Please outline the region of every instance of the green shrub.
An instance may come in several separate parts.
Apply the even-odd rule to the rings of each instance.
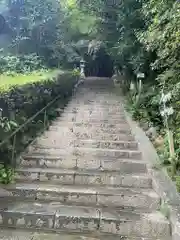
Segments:
[[[5,167],[2,165],[0,165],[0,183],[4,184],[8,184],[12,182],[14,179],[14,169],[8,166],[9,167]]]
[[[22,55],[14,56],[16,55],[2,55],[1,53],[0,58],[0,72],[3,73],[5,72],[10,74],[15,73],[23,73],[30,72],[36,70],[40,70],[38,69],[44,68],[42,62],[38,56],[36,54]]]
[[[47,78],[40,81],[32,81],[28,84],[10,86],[10,88],[6,88],[3,92],[1,88],[0,105],[2,115],[0,118],[0,143],[15,130],[17,126],[19,126],[26,122],[26,120],[31,117],[44,107],[55,98],[60,95],[58,102],[48,109],[47,114],[47,120],[53,119],[56,115],[54,109],[60,102],[63,106],[71,95],[74,86],[77,81],[77,77],[73,76],[72,72],[67,72],[65,73],[57,74]],[[14,155],[16,156],[32,141],[39,131],[41,131],[44,127],[43,119],[45,114],[43,113],[37,116],[34,120],[27,124],[22,130],[18,132],[16,136],[15,149]],[[11,160],[12,156],[13,139],[11,139],[0,147],[0,154],[1,158],[0,161],[5,163],[5,165],[9,165]]]
[[[136,88],[130,92],[126,93],[127,98],[130,112],[131,112],[132,116],[135,120],[140,120],[138,121],[145,120],[151,122],[154,126],[163,127],[163,122],[162,118],[160,114],[159,107],[160,95],[158,89],[148,84],[147,85],[143,85],[140,95],[138,92],[137,88]]]

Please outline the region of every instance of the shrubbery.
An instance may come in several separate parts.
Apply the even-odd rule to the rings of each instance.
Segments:
[[[139,121],[149,123],[149,128],[156,129],[158,141],[164,144],[160,149],[158,148],[163,163],[168,163],[171,174],[175,179],[180,178],[180,115],[179,111],[180,107],[180,54],[179,56],[180,48],[180,6],[179,1],[155,0],[134,1],[134,0],[123,1],[119,0],[110,5],[108,1],[79,0],[79,2],[84,10],[87,14],[91,13],[98,17],[97,26],[99,34],[98,39],[106,43],[107,50],[112,56],[117,69],[126,77],[124,86],[127,91],[126,93],[129,97],[129,101],[130,109],[134,118]],[[137,91],[129,92],[131,80],[138,85],[137,73],[144,73],[145,77],[143,81],[143,88],[141,94]],[[162,111],[162,103],[160,103],[164,95],[171,96],[165,111]],[[168,125],[166,120],[168,114]],[[166,113],[166,116],[160,116],[162,115]]]
[[[15,86],[2,92],[1,90],[0,103],[1,112],[0,125],[0,143],[4,140],[19,126],[26,122],[27,119],[31,117],[44,107],[51,101],[58,96],[60,95],[59,102],[64,106],[72,92],[74,86],[77,81],[77,73],[75,77],[73,73],[62,73],[41,81],[29,82],[31,83],[20,86]],[[43,113],[39,115],[19,132],[18,132],[16,136],[15,150],[15,156],[22,151],[37,134],[43,127],[43,121],[44,115]],[[12,148],[13,142],[11,138],[10,140],[1,146],[0,147],[0,154],[1,158],[0,161],[8,165],[10,163],[12,155]],[[56,116],[53,110],[58,105],[54,104],[52,108],[48,108],[47,115],[48,120],[52,119]]]
[[[180,168],[180,150],[179,146],[180,142],[180,127],[179,102],[178,100],[179,98],[175,93],[171,98],[169,102],[170,106],[172,106],[174,110],[173,114],[168,116],[167,121],[162,117],[161,112],[162,111],[161,104],[161,95],[159,91],[159,87],[148,85],[150,84],[145,84],[141,90],[141,92],[138,91],[138,88],[135,87],[132,91],[126,92],[127,106],[128,109],[132,115],[133,119],[138,121],[143,128],[146,132],[147,136],[151,139],[159,155],[161,165],[166,168],[169,175],[176,183],[178,191],[180,191],[180,178],[179,174]],[[175,89],[177,93],[180,89]]]
[[[41,59],[35,54],[31,54],[27,55],[16,55],[18,56],[12,55],[1,55],[0,58],[0,73],[4,73],[5,72],[10,74],[15,73],[24,73],[33,71],[38,70],[42,68],[44,68]]]

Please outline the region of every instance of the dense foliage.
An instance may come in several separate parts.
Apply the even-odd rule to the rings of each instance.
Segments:
[[[15,141],[13,137],[2,145],[5,139],[13,133],[16,129],[24,124],[30,118],[55,98],[60,95],[60,102],[63,107],[68,98],[71,94],[79,73],[77,70],[74,75],[66,70],[63,73],[54,69],[58,68],[63,69],[72,68],[74,61],[79,63],[83,53],[82,48],[81,39],[86,39],[90,33],[94,31],[94,17],[88,17],[76,7],[75,1],[39,0],[0,0],[0,13],[5,19],[4,23],[2,16],[0,19],[0,112],[0,153],[1,157],[0,162],[5,163],[5,167],[0,165],[0,182],[7,183],[12,180],[13,170],[9,168],[9,164],[28,144],[44,127],[48,121],[56,115],[54,111],[56,104],[48,108],[45,114],[40,114],[17,132]]]
[[[77,78],[70,73],[65,73],[57,74],[57,73],[46,78],[42,81],[36,81],[18,86],[14,86],[6,91],[1,92],[0,103],[2,107],[1,111],[0,126],[0,142],[2,142],[17,128],[23,124],[30,118],[43,108],[54,99],[59,95],[58,103],[63,107],[72,93],[73,87],[77,80]],[[16,134],[15,152],[14,154],[16,155],[23,150],[36,135],[40,131],[44,128],[44,111],[40,114],[26,125],[23,129]],[[0,147],[1,162],[5,162],[7,164],[11,160],[12,152],[13,138],[12,138]],[[46,122],[53,119],[57,114],[53,111],[57,104],[57,103],[47,109],[46,116]]]
[[[168,148],[166,132],[172,131],[173,135],[173,139],[175,150],[175,154],[174,158],[176,167],[175,174],[179,172],[180,154],[180,116],[179,112],[180,104],[180,37],[180,5],[179,1],[171,0],[144,0],[140,1],[128,0],[119,0],[113,1],[93,0],[81,1],[78,2],[87,14],[89,12],[97,17],[98,34],[96,39],[105,43],[108,50],[113,57],[116,67],[120,73],[121,82],[126,83],[122,86],[129,99],[130,107],[134,117],[139,120],[148,121],[150,127],[154,126],[158,131],[158,133],[164,137],[162,150],[164,154],[163,161],[175,164],[169,159],[170,155]],[[172,111],[171,106],[174,110],[173,114],[168,116],[168,125],[161,114],[162,110],[162,105],[161,101],[163,94],[167,94],[171,97],[167,107]],[[139,87],[137,76],[138,71],[146,74],[141,89]],[[129,91],[133,81],[135,85],[133,90]]]
[[[17,57],[18,62],[22,60],[22,56],[28,59],[31,55],[32,63],[37,60],[39,65],[39,58],[45,66],[52,67],[56,67],[64,65],[67,67],[76,60],[80,61],[80,57],[75,48],[78,41],[83,39],[88,39],[90,34],[94,34],[95,29],[94,24],[94,16],[86,16],[76,5],[76,1],[74,0],[63,1],[51,0],[0,0],[0,12],[5,19],[5,24],[1,30],[0,34],[0,48],[2,48],[1,55],[2,60],[4,60],[4,55],[9,56],[11,62],[12,60],[12,55]]]

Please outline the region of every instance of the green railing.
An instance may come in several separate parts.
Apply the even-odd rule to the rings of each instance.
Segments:
[[[4,145],[9,143],[7,142],[11,142],[12,146],[11,149],[9,149],[7,150],[8,154],[10,150],[10,156],[8,155],[10,158],[11,159],[1,159],[1,162],[5,164],[6,162],[6,161],[14,168],[16,167],[17,163],[16,159],[17,159],[16,153],[16,149],[17,135],[18,133],[22,132],[23,129],[30,123],[36,119],[40,114],[44,114],[43,117],[42,123],[43,125],[43,129],[41,130],[46,130],[48,126],[47,110],[63,96],[61,95],[59,95],[55,98],[44,107],[31,117],[25,122],[20,126],[11,134],[4,140],[0,143],[0,151],[2,150],[3,146],[6,146]],[[1,153],[0,156],[1,158]]]

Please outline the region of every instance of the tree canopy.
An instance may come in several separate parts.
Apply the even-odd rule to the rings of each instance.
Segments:
[[[78,50],[80,49],[83,44],[87,45],[85,40],[87,40],[96,32],[95,23],[95,16],[86,16],[86,14],[77,7],[76,1],[38,0],[1,0],[0,7],[2,16],[5,18],[5,26],[0,36],[0,46],[2,49],[1,54],[4,55],[23,56],[32,55],[37,55],[43,62],[43,64],[50,66],[58,66],[65,63],[67,64],[73,62],[76,58],[80,58]]]

